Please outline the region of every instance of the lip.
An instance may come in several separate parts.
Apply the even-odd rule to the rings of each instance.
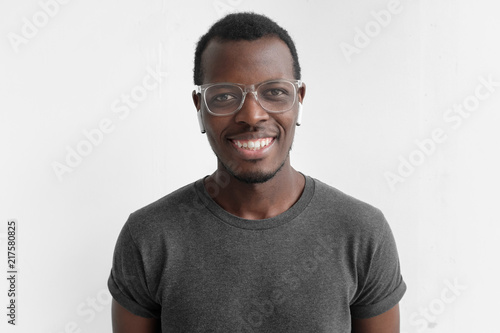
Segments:
[[[274,137],[267,137],[241,137],[228,140],[237,153],[244,159],[254,160],[257,159],[261,159],[267,156],[270,152],[274,145],[276,138]],[[264,148],[257,150],[251,150],[239,147],[236,143],[238,139],[243,141],[250,140],[264,139],[265,138],[272,138],[271,142]]]

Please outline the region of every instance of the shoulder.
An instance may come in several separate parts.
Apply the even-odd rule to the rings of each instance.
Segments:
[[[378,238],[383,238],[388,228],[387,222],[381,210],[369,204],[343,192],[332,186],[313,178],[315,186],[315,192],[309,208],[328,222],[330,226],[336,229],[340,228],[354,236],[366,236]]]
[[[134,238],[151,239],[151,237],[158,236],[159,232],[167,227],[174,227],[181,222],[183,213],[187,207],[193,207],[199,200],[195,188],[195,181],[180,188],[161,198],[137,210],[131,214],[123,227],[128,228]]]

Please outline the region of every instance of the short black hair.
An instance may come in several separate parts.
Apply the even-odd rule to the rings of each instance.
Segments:
[[[288,47],[292,55],[294,76],[297,81],[301,78],[301,72],[297,52],[293,41],[286,30],[281,27],[275,22],[269,18],[263,15],[250,12],[242,12],[229,14],[218,21],[210,28],[206,34],[201,37],[197,44],[194,63],[194,85],[201,85],[203,81],[203,71],[201,65],[201,57],[208,44],[213,38],[222,41],[233,41],[244,40],[251,41],[256,40],[265,36],[274,35],[283,41]]]

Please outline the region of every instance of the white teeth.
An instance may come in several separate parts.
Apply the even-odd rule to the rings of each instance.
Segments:
[[[247,141],[242,143],[239,141],[235,141],[235,144],[240,148],[242,148],[255,151],[265,147],[269,145],[272,140],[272,138],[264,138],[266,139],[262,139],[253,141]]]

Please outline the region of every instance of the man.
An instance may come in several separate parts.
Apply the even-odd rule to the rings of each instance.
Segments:
[[[218,22],[199,41],[196,52],[194,78],[197,89],[193,94],[201,131],[206,134],[218,162],[215,173],[178,190],[132,214],[122,230],[116,246],[112,270],[108,284],[114,299],[112,312],[114,333],[163,332],[331,332],[388,333],[399,332],[399,302],[406,288],[401,276],[395,243],[389,227],[380,211],[296,170],[291,166],[289,154],[307,88],[300,80],[300,68],[295,47],[287,32],[264,16],[249,13],[229,14]]]

